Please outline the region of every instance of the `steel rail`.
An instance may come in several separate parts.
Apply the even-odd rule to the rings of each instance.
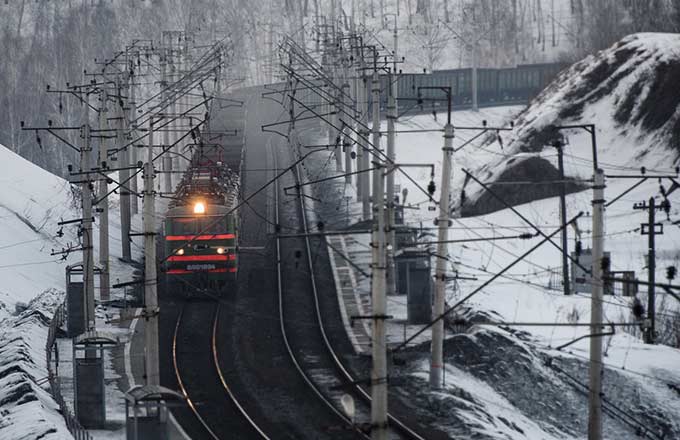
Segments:
[[[304,380],[318,397],[323,401],[325,405],[348,425],[356,430],[359,435],[366,439],[371,439],[368,435],[359,429],[348,416],[338,409],[323,393],[312,379],[306,373],[297,359],[293,351],[286,331],[283,307],[283,301],[281,251],[281,238],[277,236],[276,241],[277,275],[277,283],[279,310],[280,327],[286,349],[294,365]],[[274,183],[274,206],[275,224],[279,224],[280,217],[279,212],[279,185],[277,179]],[[273,158],[275,170],[278,166],[276,153],[270,148]],[[267,145],[270,146],[270,140]],[[317,303],[317,312],[318,310],[318,301]]]
[[[181,375],[177,358],[177,340],[180,326],[186,305],[186,303],[182,308],[178,316],[173,337],[172,349],[173,367],[175,371],[175,375],[181,391],[187,402],[189,407],[196,417],[199,422],[206,430],[213,439],[220,440],[220,439],[212,430],[209,425],[200,414],[195,404],[189,395]]]
[[[342,374],[347,382],[352,385],[356,393],[358,393],[365,402],[372,402],[372,398],[357,381],[347,369],[335,351],[326,333],[323,319],[319,303],[319,296],[316,281],[314,266],[311,254],[311,249],[306,210],[305,198],[299,189],[298,194],[300,205],[307,257],[307,262],[309,270],[318,323],[325,345],[337,368]],[[398,432],[410,439],[425,440],[425,438],[406,425],[406,424],[394,416],[388,413],[388,419]],[[295,165],[295,178],[298,184],[300,183],[300,164]]]
[[[270,440],[270,437],[266,435],[264,431],[260,428],[254,420],[240,403],[229,386],[222,372],[218,356],[217,345],[217,330],[219,318],[219,314],[221,309],[221,302],[219,302],[215,314],[215,318],[213,322],[212,336],[211,341],[214,365],[215,365],[221,384],[234,404],[242,415],[259,435],[262,439]]]
[[[221,369],[218,356],[217,343],[217,331],[219,320],[219,315],[221,308],[221,303],[218,301],[212,324],[211,339],[211,351],[215,368],[222,386],[231,401],[252,428],[256,431],[260,438],[267,440],[271,440],[248,413],[238,400],[226,381]],[[177,357],[177,342],[179,331],[186,306],[186,302],[177,319],[174,333],[172,346],[173,366],[175,371],[175,375],[181,391],[187,402],[190,409],[200,423],[214,440],[220,440],[220,438],[201,415],[196,405],[189,395],[188,390],[182,378]]]

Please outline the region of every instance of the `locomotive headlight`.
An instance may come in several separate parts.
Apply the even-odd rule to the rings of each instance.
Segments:
[[[176,255],[184,255],[185,251],[183,248],[181,248],[176,251]]]
[[[194,205],[193,209],[193,213],[196,214],[204,214],[205,212],[205,206],[203,202],[196,202]]]
[[[216,251],[219,254],[223,254],[225,253],[225,249],[222,247],[218,247]]]

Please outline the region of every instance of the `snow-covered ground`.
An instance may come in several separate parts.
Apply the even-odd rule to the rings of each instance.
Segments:
[[[423,399],[422,404],[447,409],[436,423],[452,435],[463,435],[454,429],[452,419],[464,422],[467,436],[475,433],[484,438],[584,438],[585,397],[571,389],[587,382],[588,337],[580,340],[559,351],[555,348],[589,334],[588,326],[517,326],[473,325],[463,334],[448,333],[446,362],[449,388]],[[579,77],[561,79],[566,86],[553,87],[525,112],[510,107],[453,113],[454,126],[481,126],[484,119],[491,126],[507,126],[512,119],[520,122],[511,133],[500,133],[502,142],[481,138],[455,152],[452,203],[458,209],[465,178],[463,167],[488,184],[496,180],[511,163],[533,154],[556,164],[556,150],[551,147],[525,152],[517,139],[550,123],[596,123],[599,165],[607,175],[638,175],[643,165],[649,174],[676,175],[678,152],[660,141],[663,130],[653,131],[641,124],[618,122],[613,115],[633,83],[655,77],[643,72],[670,57],[649,56],[647,65],[631,60],[618,68],[638,74],[631,78],[623,76],[613,85],[605,85],[611,93],[588,96],[578,117],[567,119],[557,117],[568,102],[569,84],[580,84]],[[608,435],[629,438],[640,423],[654,435],[680,436],[680,426],[675,416],[680,410],[680,350],[668,346],[643,344],[638,326],[615,328],[615,334],[605,338],[605,396],[614,408],[623,408],[631,417],[625,421],[608,416],[604,426]],[[590,294],[562,295],[561,251],[546,243],[469,300],[459,311],[460,317],[507,323],[584,324],[590,322]],[[647,237],[640,234],[640,224],[647,222],[647,212],[633,209],[633,204],[654,197],[662,201],[658,179],[649,179],[605,209],[605,251],[611,252],[611,271],[632,270],[640,280],[646,280]],[[447,304],[454,304],[540,241],[534,238],[449,244],[449,270],[477,280],[460,280],[447,286]],[[591,246],[592,161],[590,135],[583,130],[566,131],[565,163],[566,175],[580,180],[587,189],[567,196],[567,218],[583,213],[578,223],[584,250]],[[435,182],[440,186],[443,114],[435,121],[431,115],[400,119],[396,130],[437,129],[430,133],[401,133],[397,135],[397,163],[435,164]],[[468,239],[514,235],[536,231],[508,208],[477,217],[460,218],[456,208],[448,239]],[[677,266],[680,259],[679,193],[670,194],[671,209],[667,215],[660,211],[656,220],[664,225],[664,235],[657,239],[657,281],[666,282],[666,267]],[[397,174],[397,183],[408,190],[406,223],[433,234],[423,241],[435,239],[433,220],[438,212],[430,210],[427,198],[413,183]],[[516,206],[518,211],[547,234],[559,226],[559,199],[552,197]],[[389,342],[395,345],[422,327],[406,324],[406,297],[388,297],[388,314],[396,317],[389,325]],[[619,285],[615,295],[605,297],[604,320],[611,323],[633,323],[632,297],[622,297]],[[657,327],[662,331],[677,322],[680,303],[657,288]],[[356,203],[354,188],[337,182],[334,190],[338,196],[337,217],[350,215],[350,222],[360,219],[361,207]],[[368,234],[355,235],[347,240],[350,259],[369,273],[370,251]],[[671,36],[644,35],[631,41],[639,55],[646,50],[674,53]],[[604,197],[611,201],[638,180],[607,177]],[[408,168],[406,172],[423,188],[430,180],[428,169]],[[410,367],[414,381],[425,379],[429,365],[423,359]],[[460,148],[477,132],[457,129],[453,148]],[[370,298],[370,281],[355,271],[361,296]],[[316,171],[330,176],[335,173],[332,160],[319,162]],[[596,60],[609,57],[606,53],[598,58],[589,58],[577,72],[597,70]],[[526,400],[532,386],[513,382],[520,380],[535,381],[542,394]],[[317,210],[333,221],[333,207],[317,204]],[[569,228],[569,251],[575,250],[575,232]],[[646,288],[641,286],[637,297],[646,305]],[[413,343],[429,341],[429,330]],[[468,196],[479,197],[470,183]],[[661,183],[667,190],[672,183],[666,178]],[[508,387],[506,373],[514,375]],[[519,359],[508,352],[524,353]],[[636,106],[633,113],[645,111]],[[321,172],[319,166],[330,162]],[[556,391],[567,386],[563,394]]]
[[[46,290],[36,296],[25,311],[16,316],[9,316],[0,320],[0,439],[36,439],[59,440],[71,438],[57,404],[49,393],[48,375],[45,356],[45,342],[47,338],[49,320],[53,311],[61,300],[61,294],[53,290]]]
[[[58,221],[80,218],[78,195],[67,181],[49,173],[0,146],[0,177],[3,187],[0,197],[0,275],[3,281],[0,289],[0,409],[3,415],[0,425],[0,439],[62,439],[70,437],[56,404],[49,395],[45,349],[48,325],[53,313],[64,297],[66,266],[81,261],[81,252],[73,252],[60,256],[50,256],[51,252],[78,246],[77,227],[72,225],[60,227]],[[111,283],[132,280],[133,267],[121,261],[119,209],[117,201],[110,199]],[[114,326],[103,324],[104,317],[118,312],[100,303],[97,308],[101,328],[111,330]],[[62,361],[64,366],[71,364],[70,348],[64,346]],[[115,396],[111,390],[111,408],[118,404],[117,418],[120,419],[120,395]],[[113,289],[112,299],[121,300],[123,292]],[[140,255],[139,244],[133,244],[133,256],[138,259]],[[96,219],[94,238],[95,244],[99,244],[98,223]],[[140,220],[137,216],[133,221],[133,228],[139,230]],[[107,371],[107,379],[115,379],[110,368]],[[95,294],[99,297],[98,280]],[[61,370],[61,376],[69,372]]]

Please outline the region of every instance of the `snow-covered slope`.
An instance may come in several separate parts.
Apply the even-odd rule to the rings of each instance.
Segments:
[[[440,392],[428,392],[427,380],[430,332],[423,332],[404,356],[404,363],[389,372],[399,384],[393,392],[427,424],[440,428],[454,438],[507,439],[586,438],[590,294],[581,292],[566,297],[562,292],[561,251],[545,243],[463,304],[455,315],[465,324],[449,327],[445,348],[447,386]],[[536,231],[511,210],[494,208],[492,213],[461,218],[458,209],[465,177],[460,168],[470,169],[479,180],[491,183],[528,158],[544,161],[554,173],[556,154],[553,147],[544,148],[550,139],[538,140],[551,124],[596,124],[599,166],[607,173],[605,199],[610,203],[637,181],[617,178],[613,175],[635,175],[644,165],[649,173],[674,175],[678,152],[672,144],[676,132],[678,91],[668,85],[667,73],[678,63],[679,36],[644,34],[627,37],[619,44],[574,66],[522,113],[518,108],[491,108],[478,112],[453,112],[452,119],[457,126],[505,125],[510,118],[517,121],[514,131],[486,141],[471,141],[477,130],[455,130],[453,165],[454,211],[448,239],[481,241],[452,243],[448,249],[449,271],[463,277],[447,285],[447,303],[452,305],[475,290],[538,243],[539,238],[483,241]],[[604,379],[605,412],[604,429],[606,438],[680,438],[677,415],[680,410],[680,349],[678,329],[680,302],[657,288],[657,328],[665,345],[643,344],[638,321],[632,315],[633,297],[622,297],[622,285],[616,284],[615,295],[605,296],[604,321],[621,325],[605,338]],[[605,213],[605,251],[610,252],[612,271],[635,271],[637,279],[647,279],[647,236],[640,236],[640,224],[647,221],[647,212],[633,209],[633,204],[653,197],[663,201],[659,186],[670,189],[670,179],[649,179],[608,206]],[[584,212],[578,223],[584,250],[591,246],[592,220],[589,215],[593,194],[588,181],[593,171],[590,134],[582,130],[569,130],[565,156],[565,172],[585,189],[567,195],[567,217]],[[442,116],[436,122],[431,116],[401,117],[396,130],[420,131],[397,134],[397,163],[435,164],[435,181],[439,189],[443,139],[441,131],[422,133],[423,129],[442,130]],[[664,225],[664,235],[657,239],[656,281],[666,281],[666,268],[680,264],[680,190],[668,195],[671,207],[667,215],[661,211],[656,219]],[[423,243],[432,240],[434,212],[427,209],[430,204],[414,183],[397,174],[397,182],[409,192],[405,214],[407,225],[423,228]],[[518,212],[545,233],[554,232],[560,223],[558,198],[548,197],[515,206]],[[422,327],[406,323],[406,296],[388,297],[389,342],[395,346]],[[347,237],[348,257],[368,273],[370,260],[369,235]],[[361,210],[354,200],[354,187],[337,182],[335,188],[323,187],[316,195],[321,198],[335,190],[339,199],[347,196],[346,212],[356,221]],[[427,187],[430,169],[410,168],[405,169],[421,187]],[[323,220],[337,218],[338,204],[318,203],[317,208]],[[360,296],[370,299],[370,279],[355,271]],[[521,195],[540,185],[526,181],[512,187],[511,196]],[[479,187],[467,183],[468,197],[479,201]],[[647,305],[647,289],[641,285],[636,299]],[[573,252],[576,239],[570,228],[567,247]],[[522,180],[545,178],[529,175]]]
[[[64,236],[60,238],[56,235],[60,227],[56,224],[62,219],[66,220],[78,218],[74,196],[68,182],[32,164],[4,147],[0,145],[0,180],[2,187],[0,194],[0,275],[2,279],[0,286],[0,319],[13,311],[17,302],[27,303],[39,293],[47,289],[58,287],[63,289],[65,265],[76,261],[76,255],[72,255],[63,263],[58,256],[50,256],[52,249],[59,250],[70,242],[76,243],[74,228],[63,228]]]
[[[19,316],[6,318],[0,322],[0,438],[5,439],[38,440],[63,440],[72,438],[66,427],[58,406],[49,393],[49,387],[46,380],[48,373],[45,361],[45,341],[47,337],[49,319],[62,297],[60,291],[48,290],[37,296]]]
[[[62,260],[61,256],[50,256],[52,250],[59,251],[63,248],[78,247],[78,225],[72,224],[61,228],[57,223],[61,220],[80,219],[79,196],[68,182],[34,165],[0,145],[0,275],[0,439],[64,439],[71,438],[56,405],[48,391],[45,349],[47,327],[58,304],[63,301],[65,284],[65,267],[82,259],[81,252],[71,252]],[[118,260],[121,254],[120,243],[119,211],[115,200],[110,200],[111,281],[131,279],[132,268]],[[95,225],[94,242],[98,244],[97,219]],[[135,257],[139,257],[139,250],[134,248]],[[134,218],[135,227],[139,219]]]
[[[557,175],[554,141],[564,135],[568,144],[564,147],[567,176],[575,178],[590,178],[592,174],[592,150],[590,136],[582,129],[556,130],[555,126],[595,124],[598,157],[602,166],[623,170],[656,169],[670,170],[676,165],[680,151],[680,89],[677,85],[677,78],[680,74],[680,34],[632,34],[608,49],[586,58],[565,71],[519,115],[514,128],[509,134],[501,134],[505,144],[502,149],[491,137],[484,147],[496,149],[500,154],[476,170],[482,181],[533,181],[554,180]],[[497,186],[497,190],[511,203],[517,204],[558,194],[559,186],[542,184],[521,191],[514,185]],[[502,208],[500,204],[477,185],[470,183],[465,187],[467,199],[462,211],[467,215],[481,214]],[[571,192],[584,186],[576,182],[568,188]]]

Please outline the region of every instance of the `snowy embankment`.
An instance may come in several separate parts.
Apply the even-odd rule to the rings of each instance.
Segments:
[[[476,172],[477,177],[487,182],[499,180],[550,180],[556,177],[537,176],[535,167],[522,167],[528,161],[542,164],[542,174],[556,174],[557,156],[554,141],[564,143],[565,173],[569,179],[590,179],[593,173],[593,150],[590,135],[582,129],[556,129],[557,126],[595,124],[598,161],[607,174],[633,174],[644,165],[648,170],[669,171],[677,165],[680,152],[680,91],[675,81],[680,72],[680,34],[631,34],[608,49],[587,57],[564,71],[518,116],[514,129],[508,133],[501,133],[505,148],[499,149],[494,139],[487,139],[483,148],[496,148],[499,154],[484,163]],[[467,197],[461,209],[471,215],[491,212],[503,207],[473,181],[464,186]],[[557,187],[543,185],[547,190],[518,191],[520,187],[508,185],[495,189],[515,205],[543,197],[556,195]]]
[[[0,146],[0,179],[3,188],[0,195],[0,331],[0,439],[58,439],[71,438],[56,404],[50,395],[45,352],[48,325],[56,308],[64,299],[66,266],[81,261],[82,255],[80,251],[51,256],[52,252],[79,246],[77,226],[71,225],[60,227],[58,221],[80,218],[79,195],[66,180],[53,175]],[[131,279],[132,268],[120,261],[120,232],[117,202],[110,200],[111,281]],[[97,220],[95,224],[94,243],[98,243]],[[136,248],[134,254],[140,254]]]
[[[48,375],[45,357],[45,342],[47,338],[49,322],[53,312],[61,300],[62,293],[54,290],[46,290],[35,298],[21,314],[0,320],[0,416],[0,439],[36,439],[59,440],[72,438],[67,429],[57,404],[49,393]]]
[[[78,217],[70,185],[66,181],[47,172],[0,146],[0,172],[3,189],[0,195],[0,273],[2,281],[0,288],[0,410],[2,414],[0,425],[0,438],[25,439],[61,439],[70,437],[57,405],[50,395],[45,352],[48,325],[54,311],[63,298],[65,265],[74,263],[77,257],[72,254],[62,263],[59,256],[50,256],[52,249],[58,250],[78,241],[72,230],[64,228],[62,237],[57,236],[59,219],[67,220]]]
[[[450,328],[445,347],[447,387],[439,393],[425,393],[428,366],[429,330],[413,343],[405,366],[391,370],[392,375],[408,376],[409,382],[394,389],[416,411],[422,411],[423,420],[453,435],[480,438],[585,438],[587,422],[587,380],[589,344],[587,325],[590,319],[590,295],[584,292],[569,296],[562,295],[561,252],[545,243],[460,307],[456,314],[464,323],[457,329]],[[628,37],[613,48],[574,66],[522,113],[516,108],[486,109],[482,112],[454,112],[454,125],[506,125],[513,118],[516,122],[514,131],[475,141],[453,154],[453,219],[448,238],[458,240],[508,236],[537,232],[510,209],[464,218],[460,217],[461,192],[465,186],[468,200],[479,200],[483,192],[465,179],[461,167],[469,170],[484,183],[493,183],[517,162],[533,155],[555,165],[556,151],[539,133],[550,125],[596,123],[599,166],[608,174],[639,174],[641,165],[651,174],[674,174],[677,163],[677,105],[667,101],[679,95],[666,76],[678,64],[680,37],[648,34]],[[608,438],[680,438],[680,371],[680,351],[664,345],[643,345],[638,325],[608,329],[614,333],[606,337],[604,362],[605,432]],[[610,252],[612,271],[634,271],[639,279],[646,279],[647,236],[640,236],[640,225],[647,221],[647,212],[633,209],[633,204],[653,197],[662,202],[658,179],[649,179],[607,208],[605,220],[605,251]],[[477,280],[456,280],[447,287],[447,304],[454,304],[539,242],[540,238],[454,243],[448,247],[449,272]],[[566,133],[565,162],[566,174],[582,183],[586,189],[567,196],[567,218],[585,212],[577,223],[584,250],[591,246],[591,153],[590,134],[575,130]],[[397,163],[436,164],[437,197],[440,183],[442,132],[402,133],[397,135]],[[669,195],[670,212],[659,212],[656,220],[664,225],[664,235],[657,239],[657,280],[666,282],[666,268],[680,262],[680,191]],[[397,174],[397,183],[408,190],[406,224],[422,228],[422,242],[433,240],[436,233],[432,222],[437,212],[413,183]],[[553,233],[560,224],[558,198],[550,197],[516,206],[516,210],[545,233]],[[680,303],[657,288],[657,325],[664,341],[677,347],[680,343],[677,327]],[[422,327],[406,324],[406,297],[402,295],[388,298],[390,344],[395,345]],[[622,296],[621,285],[615,285],[615,295],[605,296],[604,321],[610,323],[636,323],[631,306],[635,298]],[[370,253],[367,234],[349,238],[349,258],[369,272]],[[349,212],[354,220],[360,218],[360,206],[355,203],[354,188],[338,183],[335,188],[343,215]],[[429,115],[401,119],[397,129],[441,129],[444,116],[440,114],[437,122]],[[605,198],[610,201],[630,187],[636,180],[607,178]],[[405,169],[422,188],[430,181],[429,170]],[[370,281],[356,272],[361,296],[370,298]],[[476,133],[457,130],[453,148],[460,147]],[[520,193],[541,184],[516,184],[511,191]],[[570,228],[568,248],[573,252],[577,238]],[[646,305],[647,289],[641,285],[637,297]],[[664,95],[664,107],[652,106],[650,101]],[[321,204],[320,209],[331,220],[332,209]],[[530,323],[535,325],[504,326],[500,323]],[[667,178],[660,183],[668,190],[672,184]]]

